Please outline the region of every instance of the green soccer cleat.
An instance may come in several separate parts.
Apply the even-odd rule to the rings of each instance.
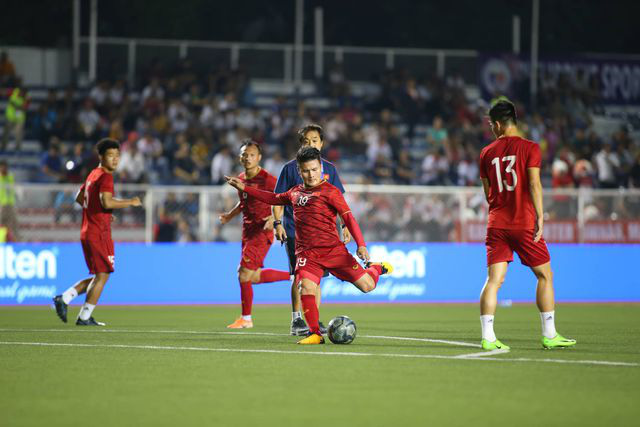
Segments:
[[[485,339],[482,339],[481,343],[483,350],[492,350],[501,349],[508,350],[511,348],[510,347],[502,343],[497,339],[495,341],[491,342]]]
[[[570,347],[576,345],[576,340],[572,339],[568,339],[564,337],[557,333],[554,338],[550,339],[544,336],[542,338],[542,345],[544,349],[561,348]]]

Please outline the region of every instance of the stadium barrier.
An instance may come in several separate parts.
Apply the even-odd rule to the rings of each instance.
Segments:
[[[240,243],[166,243],[162,244],[116,243],[115,269],[102,296],[101,304],[237,304],[239,300],[239,287],[235,276],[240,254]],[[322,283],[324,303],[365,303],[476,302],[485,279],[486,270],[484,245],[477,243],[369,243],[369,250],[373,260],[389,260],[396,268],[391,276],[382,276],[376,290],[369,294],[362,294],[354,286],[331,277],[325,278]],[[555,276],[556,297],[559,302],[640,302],[640,279],[636,264],[640,257],[640,245],[590,244],[551,244],[550,249]],[[0,244],[0,305],[50,304],[52,297],[87,275],[80,243],[25,244]],[[535,279],[532,273],[515,259],[499,296],[504,303],[533,301],[535,297]],[[255,303],[289,303],[289,282],[254,285]],[[285,250],[275,242],[265,261],[265,267],[287,269]],[[350,251],[355,251],[354,244],[349,244]]]
[[[486,228],[487,206],[481,188],[469,187],[382,186],[347,185],[345,196],[368,241],[401,242],[483,242]],[[239,216],[222,228],[218,220],[219,213],[231,209],[238,200],[237,192],[229,186],[156,186],[116,184],[116,196],[125,197],[140,196],[144,204],[143,208],[114,211],[115,220],[112,225],[114,240],[124,242],[183,241],[239,241],[241,233]],[[570,243],[640,243],[640,190],[545,189],[544,198],[546,226],[545,237],[549,242]],[[79,185],[18,184],[17,188],[21,240],[32,242],[78,241],[82,210],[73,200]]]

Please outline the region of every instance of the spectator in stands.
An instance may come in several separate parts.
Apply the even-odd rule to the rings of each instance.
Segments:
[[[27,110],[30,100],[27,90],[23,86],[20,78],[16,78],[14,88],[9,91],[7,106],[5,112],[5,124],[0,151],[6,151],[10,133],[13,133],[16,142],[15,151],[20,151],[23,137]]]
[[[281,170],[286,162],[282,156],[280,148],[273,150],[273,154],[264,162],[264,167],[266,171],[275,176],[279,176]]]
[[[58,183],[63,182],[66,176],[65,170],[64,170],[60,153],[60,148],[59,141],[54,137],[50,143],[48,151],[42,155],[40,164],[41,168],[41,182]]]
[[[190,147],[186,140],[180,143],[174,155],[173,169],[174,181],[175,184],[186,185],[192,185],[198,182],[199,177],[199,173],[192,159]]]
[[[146,182],[145,165],[146,164],[144,156],[140,151],[136,143],[130,143],[122,153],[118,169],[122,182],[129,183],[141,183]]]
[[[427,133],[427,141],[430,147],[437,148],[444,147],[446,148],[448,144],[448,133],[447,129],[443,125],[443,119],[439,116],[435,116],[433,120],[432,125],[429,129]]]
[[[557,189],[570,188],[574,188],[574,180],[571,174],[571,169],[569,164],[565,160],[558,158],[552,163],[552,188]],[[567,219],[575,216],[575,204],[572,198],[568,195],[553,195],[553,203],[550,209],[555,219]]]
[[[232,174],[234,164],[234,160],[231,154],[231,151],[228,145],[223,145],[217,154],[213,157],[211,165],[211,183],[215,185],[224,184],[224,176],[228,176]]]
[[[5,231],[8,231],[12,237],[13,242],[20,239],[19,228],[15,207],[16,203],[15,180],[14,176],[9,170],[8,164],[6,160],[0,160],[0,226],[5,227]],[[0,244],[2,241],[0,238]]]
[[[95,140],[99,138],[102,130],[102,119],[94,107],[93,99],[87,98],[83,101],[83,105],[76,117],[79,129],[80,138],[87,140]]]
[[[154,241],[159,242],[174,242],[176,239],[177,226],[172,216],[167,214],[165,207],[161,206],[158,208],[157,221],[155,226],[154,235]]]
[[[476,154],[471,147],[465,147],[460,160],[457,166],[457,185],[464,186],[476,186],[479,181],[479,172]]]
[[[444,148],[439,148],[437,149],[431,149],[428,155],[424,159],[422,166],[422,172],[421,183],[427,185],[447,185],[448,181],[449,167],[449,162],[444,153]]]
[[[635,161],[630,170],[629,177],[629,187],[636,189],[640,189],[640,149],[636,155]]]
[[[603,144],[601,149],[595,156],[595,161],[597,172],[598,180],[600,188],[617,188],[618,186],[616,174],[616,169],[620,167],[620,161],[616,153],[612,151],[611,143],[607,141]]]
[[[401,185],[410,185],[414,183],[416,178],[415,168],[414,167],[410,152],[406,149],[402,149],[399,153],[397,162],[393,168],[394,176],[395,183]]]
[[[15,67],[11,60],[10,60],[6,51],[2,51],[0,54],[0,87],[9,87],[14,85],[14,80],[16,77],[16,72]]]
[[[108,99],[109,103],[113,106],[120,106],[124,101],[126,97],[126,82],[122,79],[118,79],[109,90]]]
[[[177,221],[177,228],[176,237],[175,241],[181,243],[196,242],[198,240],[195,234],[191,229],[190,225],[185,219],[180,216]]]
[[[84,142],[77,142],[73,147],[71,155],[66,159],[65,168],[68,172],[67,173],[66,181],[72,183],[82,183],[88,174],[89,170],[87,164],[89,159],[89,155],[86,150]]]
[[[393,184],[393,179],[394,173],[392,161],[390,156],[386,156],[383,152],[378,152],[377,156],[372,165],[370,175],[372,180],[374,184]]]
[[[101,81],[90,90],[89,97],[93,102],[97,109],[101,114],[105,114],[107,110],[106,109],[108,105],[109,99],[110,86],[108,81]]]
[[[152,102],[160,102],[164,100],[165,94],[165,90],[161,87],[159,78],[153,77],[150,82],[143,90],[141,95],[142,103],[143,105],[152,99]]]

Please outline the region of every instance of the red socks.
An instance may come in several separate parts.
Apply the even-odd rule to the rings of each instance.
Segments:
[[[262,269],[260,275],[260,279],[258,283],[268,283],[280,281],[287,281],[290,279],[290,275],[288,271],[277,270],[273,269]]]
[[[320,334],[319,323],[319,312],[316,304],[316,300],[315,295],[301,295],[301,299],[303,311],[306,321],[309,327],[310,332],[313,333]]]
[[[253,292],[252,286],[251,282],[240,282],[241,293],[242,315],[245,316],[251,315],[252,310]]]
[[[377,264],[374,264],[365,270],[373,279],[375,284],[377,285],[379,278],[379,277],[382,273],[382,266]]]

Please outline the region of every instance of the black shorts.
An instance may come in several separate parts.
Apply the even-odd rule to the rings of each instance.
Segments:
[[[295,274],[295,270],[297,262],[297,258],[295,252],[295,238],[287,237],[286,246],[287,253],[289,262],[289,269],[290,275]],[[326,277],[330,274],[325,270],[322,277]]]

